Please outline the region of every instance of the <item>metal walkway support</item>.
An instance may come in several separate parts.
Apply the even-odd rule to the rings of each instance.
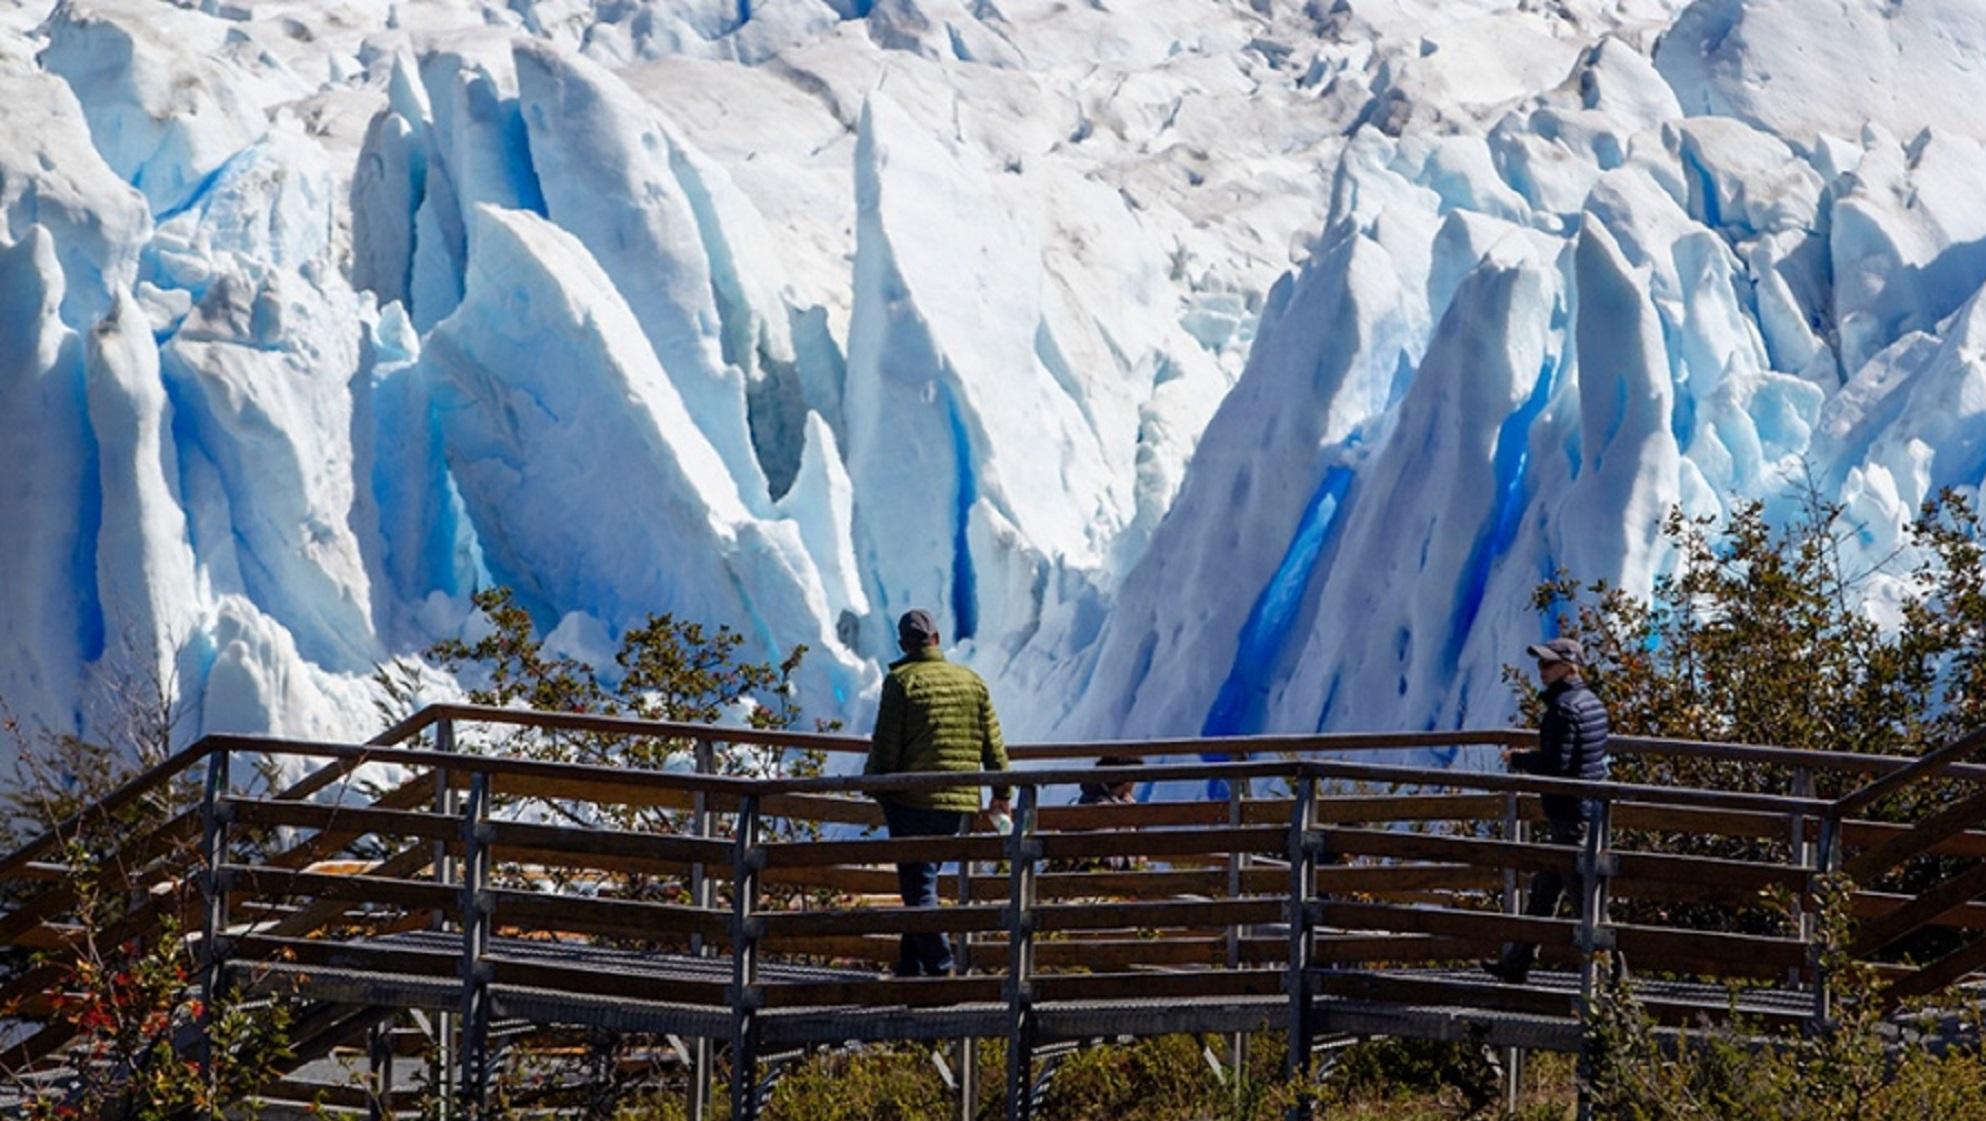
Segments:
[[[1018,793],[1005,849],[1010,871],[1007,909],[1008,965],[1005,992],[1007,1006],[1006,1115],[1009,1121],[1026,1121],[1033,1109],[1033,1051],[1035,1040],[1033,974],[1035,863],[1041,852],[1034,838],[1037,788],[1021,786]]]
[[[756,794],[745,794],[740,803],[736,821],[735,854],[733,859],[732,982],[729,994],[732,1011],[731,1048],[731,1117],[736,1121],[755,1121],[761,1104],[758,1083],[759,1008],[763,997],[759,986],[759,945],[763,924],[756,913],[764,854],[759,842],[760,800]]]
[[[462,932],[460,1042],[461,1072],[458,1085],[463,1116],[471,1121],[480,1121],[486,1111],[490,1070],[489,1040],[491,1017],[488,965],[491,919],[489,825],[490,776],[482,771],[472,774],[462,816],[461,841],[464,852],[460,907]]]

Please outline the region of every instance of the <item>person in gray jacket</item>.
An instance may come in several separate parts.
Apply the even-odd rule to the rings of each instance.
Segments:
[[[1562,636],[1526,649],[1536,659],[1544,709],[1539,729],[1539,748],[1530,751],[1505,753],[1511,769],[1539,776],[1601,782],[1608,778],[1610,724],[1605,707],[1582,679],[1583,648],[1576,640]],[[1563,795],[1546,795],[1541,799],[1546,820],[1546,840],[1556,845],[1582,845],[1598,803]],[[1578,879],[1550,870],[1537,872],[1531,880],[1524,914],[1539,917],[1553,917],[1568,889],[1574,891],[1575,906],[1585,897]],[[1508,943],[1498,959],[1483,963],[1487,973],[1514,984],[1524,982],[1537,956],[1536,944]]]

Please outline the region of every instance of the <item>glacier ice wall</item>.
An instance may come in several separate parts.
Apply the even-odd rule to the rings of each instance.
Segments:
[[[0,699],[31,728],[102,732],[120,680],[168,682],[199,729],[349,736],[366,732],[371,668],[470,626],[469,594],[501,581],[562,641],[594,646],[651,612],[674,611],[738,627],[761,655],[807,643],[806,705],[862,725],[901,609],[935,608],[958,655],[985,671],[1016,734],[1102,737],[1497,723],[1509,712],[1498,668],[1541,632],[1528,592],[1557,569],[1643,588],[1669,563],[1655,526],[1671,506],[1706,514],[1812,477],[1846,504],[1867,558],[1886,557],[1925,496],[1986,479],[1986,216],[1974,189],[1986,172],[1986,21],[1969,2],[1687,0],[1211,0],[1104,2],[569,0],[38,0],[0,12],[0,629]]]

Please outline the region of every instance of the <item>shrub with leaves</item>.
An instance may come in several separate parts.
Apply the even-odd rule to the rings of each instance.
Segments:
[[[6,1070],[4,1080],[28,1121],[89,1118],[161,1121],[184,1118],[254,1117],[254,1092],[275,1080],[288,1057],[291,1010],[282,1001],[251,1003],[223,992],[210,1007],[201,1000],[193,978],[199,964],[180,917],[194,909],[185,881],[164,881],[133,904],[124,891],[112,891],[100,881],[95,847],[75,838],[64,850],[68,881],[76,895],[67,945],[35,955],[29,967],[48,970],[46,993],[0,1010],[0,1016],[31,1018],[66,1044],[53,1071]],[[133,917],[156,913],[156,923],[133,923]]]
[[[1824,1030],[1772,1029],[1740,1019],[1719,1028],[1665,1034],[1658,1029],[1628,981],[1615,979],[1601,987],[1597,1002],[1590,1071],[1595,1115],[1632,1121],[1876,1121],[1907,1117],[1941,1121],[1986,1121],[1986,1066],[1974,1040],[1952,1048],[1937,1047],[1934,1036],[1896,1031],[1877,972],[1846,954],[1851,891],[1838,877],[1828,884],[1821,919],[1822,961],[1834,996],[1834,1011]]]
[[[1842,547],[1857,530],[1840,507],[1810,490],[1800,496],[1797,516],[1775,528],[1761,503],[1740,505],[1725,519],[1670,513],[1662,528],[1676,559],[1646,599],[1604,582],[1586,584],[1566,573],[1536,589],[1536,603],[1562,633],[1582,641],[1588,656],[1587,677],[1622,733],[1860,753],[1910,753],[1986,722],[1986,568],[1982,568],[1982,525],[1969,500],[1949,490],[1926,505],[1908,536],[1920,563],[1908,572],[1892,571],[1903,552],[1864,570],[1848,569]],[[1635,757],[1616,760],[1616,772],[1624,779],[1752,789],[1784,776],[1698,759]],[[1507,667],[1526,719],[1536,719],[1539,693],[1526,668]],[[1867,603],[1879,580],[1893,601],[1887,626]],[[1821,794],[1840,793],[1827,784],[1853,780],[1822,779]]]
[[[1566,573],[1536,589],[1536,604],[1561,633],[1580,640],[1588,655],[1585,677],[1608,708],[1616,733],[1769,745],[1846,753],[1916,754],[1986,720],[1986,572],[1981,565],[1982,524],[1969,499],[1948,491],[1926,505],[1907,537],[1909,547],[1866,569],[1851,569],[1843,559],[1848,538],[1859,531],[1841,509],[1810,487],[1796,497],[1796,516],[1775,526],[1762,503],[1741,504],[1723,519],[1670,514],[1662,527],[1676,559],[1646,599],[1605,583],[1586,584]],[[1620,781],[1760,792],[1789,793],[1787,770],[1690,756],[1616,755],[1612,776]],[[1782,915],[1765,903],[1735,916],[1723,908],[1632,901],[1620,909],[1627,920],[1784,934]],[[1785,859],[1784,841],[1675,833],[1620,837],[1632,847],[1745,860]],[[1934,783],[1919,783],[1875,809],[1875,816],[1915,821],[1951,793]],[[1520,701],[1520,722],[1536,722],[1540,692],[1527,666],[1504,670]],[[1833,798],[1867,779],[1851,772],[1816,771],[1813,794]],[[1891,885],[1910,892],[1944,875],[1946,864],[1927,859]],[[1869,603],[1879,590],[1889,613],[1879,620]],[[1913,568],[1901,569],[1905,555],[1921,558]]]
[[[475,594],[478,617],[474,637],[444,640],[428,648],[427,659],[465,684],[470,703],[547,712],[620,716],[673,723],[712,724],[729,718],[756,729],[791,729],[803,719],[793,680],[808,650],[797,644],[777,662],[750,660],[745,636],[727,626],[711,627],[669,614],[654,615],[622,634],[611,670],[546,650],[530,616],[508,588],[494,588]],[[536,729],[494,732],[468,748],[547,761],[658,769],[682,764],[695,749],[693,737],[632,736]],[[719,773],[802,776],[821,773],[820,753],[768,751],[743,745],[718,756]],[[609,811],[610,820],[584,823],[675,832],[677,816],[649,806]],[[381,667],[374,677],[390,705],[406,706],[417,668],[404,663]],[[407,714],[396,706],[385,713],[392,719]]]

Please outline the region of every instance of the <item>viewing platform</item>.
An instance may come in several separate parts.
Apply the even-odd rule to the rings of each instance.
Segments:
[[[16,972],[0,997],[32,1026],[4,1060],[60,1083],[73,1037],[48,998],[78,934],[76,886],[57,861],[61,840],[202,775],[200,806],[124,835],[98,873],[133,902],[114,936],[139,937],[179,907],[208,996],[228,989],[298,1001],[294,1068],[267,1096],[302,1107],[328,1055],[360,1055],[367,1085],[320,1095],[336,1107],[382,1119],[411,1108],[400,1051],[422,1049],[451,1107],[477,1116],[505,1051],[555,1045],[576,1030],[656,1037],[686,1072],[691,1117],[701,1119],[724,1071],[734,1119],[755,1117],[783,1061],[811,1047],[898,1040],[1005,1039],[1006,1115],[1027,1117],[1058,1052],[1095,1040],[1183,1032],[1228,1039],[1208,1056],[1231,1064],[1245,1035],[1271,1030],[1290,1040],[1288,1074],[1309,1078],[1320,1053],[1346,1039],[1385,1036],[1470,1042],[1502,1051],[1581,1051],[1606,967],[1628,970],[1644,1007],[1667,1029],[1727,1019],[1826,1030],[1832,994],[1817,915],[1829,871],[1869,884],[1919,857],[1955,858],[1961,869],[1913,896],[1857,890],[1852,955],[1875,962],[1893,999],[1942,994],[1986,966],[1986,838],[1979,734],[1915,759],[1617,737],[1614,752],[1741,767],[1769,792],[1585,782],[1386,763],[1389,752],[1530,746],[1533,734],[1512,730],[1013,746],[1017,770],[962,780],[1015,787],[1013,831],[892,840],[863,835],[882,823],[874,795],[961,782],[960,775],[753,777],[718,772],[744,748],[771,771],[784,750],[860,755],[862,738],[445,705],[431,707],[362,745],[210,735],[0,862],[8,893],[0,941],[47,957]],[[684,770],[639,770],[537,761],[463,749],[513,733],[663,739],[680,746]],[[1113,780],[1227,790],[1227,798],[1084,806],[1057,804],[1104,754],[1149,760],[1110,771]],[[959,976],[890,977],[904,931],[947,931],[958,946]],[[1549,794],[1591,799],[1600,809],[1582,846],[1531,840]],[[1577,878],[1580,919],[1519,914],[1527,875],[1550,869]],[[944,861],[943,907],[895,906],[897,860]],[[1501,984],[1473,966],[1510,940],[1539,944],[1542,966],[1525,984]],[[1929,782],[1948,802],[1911,825],[1872,819],[1872,806]],[[1883,952],[1934,927],[1954,944],[1920,967],[1885,960]],[[255,758],[306,777],[274,793],[247,793]],[[976,1052],[965,1046],[950,1073],[964,1103],[975,1101]],[[629,809],[659,811],[669,831],[618,827]],[[1720,840],[1745,857],[1690,855]],[[1159,762],[1219,752],[1235,762]]]

